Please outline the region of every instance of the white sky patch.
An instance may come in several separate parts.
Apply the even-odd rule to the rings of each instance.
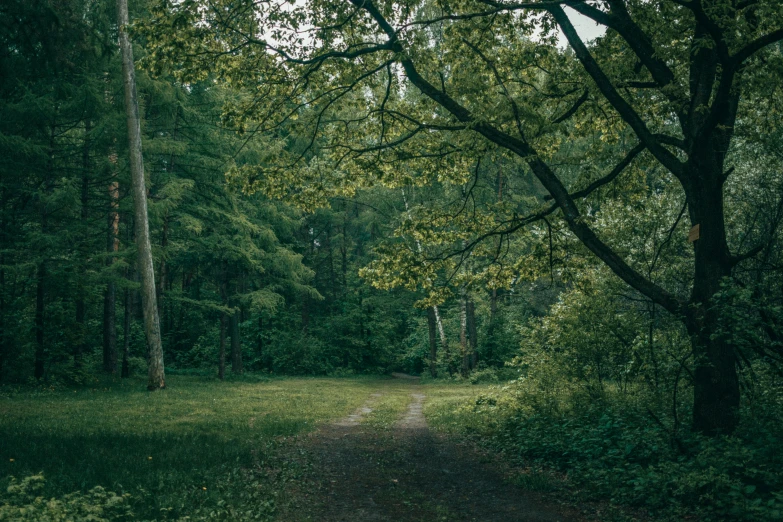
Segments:
[[[605,26],[599,25],[591,19],[566,6],[564,9],[568,17],[574,26],[577,33],[585,43],[589,42],[603,35],[606,29]],[[558,47],[564,49],[568,46],[568,42],[562,31],[558,29]]]

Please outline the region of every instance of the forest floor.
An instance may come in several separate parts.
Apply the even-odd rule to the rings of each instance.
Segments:
[[[246,375],[221,382],[209,377],[171,375],[165,392],[146,393],[143,379],[102,379],[81,387],[0,386],[0,507],[47,506],[35,499],[68,499],[79,493],[85,506],[93,502],[87,492],[96,485],[126,496],[133,520],[257,520],[291,522],[316,521],[535,521],[582,520],[580,512],[564,506],[577,504],[568,486],[561,478],[514,467],[492,451],[485,451],[453,432],[460,408],[469,407],[489,386],[382,377],[293,378]],[[46,484],[23,498],[4,494],[14,478],[42,476]]]
[[[418,381],[404,378],[382,386],[355,412],[314,432],[296,447],[297,453],[289,458],[308,460],[308,471],[292,492],[294,496],[280,515],[280,520],[295,521],[317,520],[326,522],[379,521],[458,521],[511,522],[515,521],[546,522],[583,520],[578,512],[548,501],[542,496],[513,484],[493,457],[464,442],[460,442],[430,429],[423,412],[429,386],[418,386]]]

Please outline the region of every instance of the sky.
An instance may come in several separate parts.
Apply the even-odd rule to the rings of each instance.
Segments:
[[[565,7],[565,11],[575,28],[578,34],[583,41],[587,42],[603,35],[605,31],[605,27],[597,24],[591,19],[584,16],[569,7]],[[567,41],[563,33],[559,31],[558,42],[558,46],[564,48],[568,45]]]

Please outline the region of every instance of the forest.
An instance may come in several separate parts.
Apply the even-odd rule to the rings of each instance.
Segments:
[[[783,40],[783,0],[4,0],[0,6],[0,521],[10,520],[699,520],[783,520]]]

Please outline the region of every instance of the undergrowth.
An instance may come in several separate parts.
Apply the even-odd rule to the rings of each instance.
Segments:
[[[742,415],[745,422],[733,436],[706,437],[696,434],[681,426],[677,429],[663,421],[664,415],[648,406],[655,402],[639,390],[632,391],[608,387],[600,397],[587,395],[577,386],[564,385],[558,389],[543,389],[537,380],[522,378],[469,401],[449,400],[432,402],[425,412],[436,429],[466,434],[515,460],[523,469],[542,468],[566,476],[569,493],[574,499],[603,501],[632,508],[657,520],[750,521],[783,520],[783,454],[781,450],[781,409],[780,392],[757,396],[744,404]],[[519,477],[523,486],[531,477]],[[550,486],[534,484],[539,489]]]

